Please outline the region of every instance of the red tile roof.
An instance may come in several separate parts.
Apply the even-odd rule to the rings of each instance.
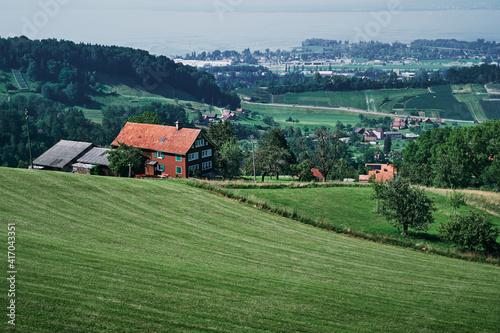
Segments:
[[[317,168],[313,168],[312,170],[311,168],[311,171],[315,177],[320,179],[323,180],[324,178],[322,174]]]
[[[127,122],[117,137],[111,145],[113,146],[117,146],[121,143],[143,149],[185,155],[192,146],[202,130],[196,129],[181,128],[177,131],[175,126],[168,126],[145,124],[133,123]]]

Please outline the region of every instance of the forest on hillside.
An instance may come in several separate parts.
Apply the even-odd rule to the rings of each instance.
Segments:
[[[0,38],[0,68],[5,70],[18,69],[27,74],[31,80],[40,83],[34,88],[46,98],[58,102],[72,104],[82,104],[90,101],[89,95],[100,93],[96,76],[98,72],[110,75],[130,76],[140,86],[145,90],[154,90],[160,82],[191,94],[199,100],[213,101],[214,105],[229,106],[234,109],[241,103],[238,97],[221,91],[212,75],[189,66],[178,64],[164,56],[155,56],[146,51],[123,47],[94,45],[54,39],[38,40],[31,40],[25,37]]]

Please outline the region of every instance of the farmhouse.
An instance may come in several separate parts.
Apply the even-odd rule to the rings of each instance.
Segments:
[[[376,182],[380,182],[384,183],[389,180],[393,179],[396,172],[395,168],[391,165],[387,164],[373,164],[369,163],[364,166],[373,169],[369,171],[368,175],[359,175],[359,183],[368,183],[371,178]]]
[[[122,143],[139,148],[142,150],[147,158],[145,168],[146,175],[151,176],[176,177],[185,178],[199,172],[201,176],[208,177],[214,177],[214,164],[213,159],[215,146],[202,131],[198,129],[180,128],[178,122],[176,126],[166,126],[146,124],[131,123],[127,122],[123,128],[111,145],[116,148]]]
[[[92,143],[61,140],[43,154],[33,161],[34,168],[47,170],[67,172],[73,172],[72,165],[76,163],[79,158],[83,156],[93,148],[95,147]]]

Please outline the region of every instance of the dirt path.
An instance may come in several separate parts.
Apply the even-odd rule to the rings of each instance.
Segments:
[[[397,117],[399,115],[388,113],[380,112],[376,112],[359,109],[350,107],[336,107],[320,106],[308,105],[290,104],[268,103],[258,103],[254,102],[242,101],[242,104],[255,105],[277,106],[284,107],[310,108],[315,109],[335,110],[346,111],[356,113],[370,114],[382,116]],[[473,123],[473,121],[468,121],[452,119],[447,119],[439,118],[447,122],[468,123]],[[436,118],[429,118],[434,120],[438,118]]]

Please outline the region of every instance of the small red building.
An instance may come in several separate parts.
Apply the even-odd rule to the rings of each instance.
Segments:
[[[388,180],[392,180],[397,172],[393,165],[385,164],[378,164],[368,163],[364,166],[371,168],[368,175],[359,175],[359,183],[368,183],[373,176],[373,181],[382,183],[386,183]]]
[[[146,124],[132,123],[128,122],[123,128],[111,145],[116,148],[122,143],[142,149],[147,159],[145,169],[146,175],[151,176],[158,176],[186,178],[198,172],[202,177],[212,177],[215,175],[214,164],[214,150],[215,146],[202,131],[198,129],[180,128],[179,125],[175,126],[167,126]]]

